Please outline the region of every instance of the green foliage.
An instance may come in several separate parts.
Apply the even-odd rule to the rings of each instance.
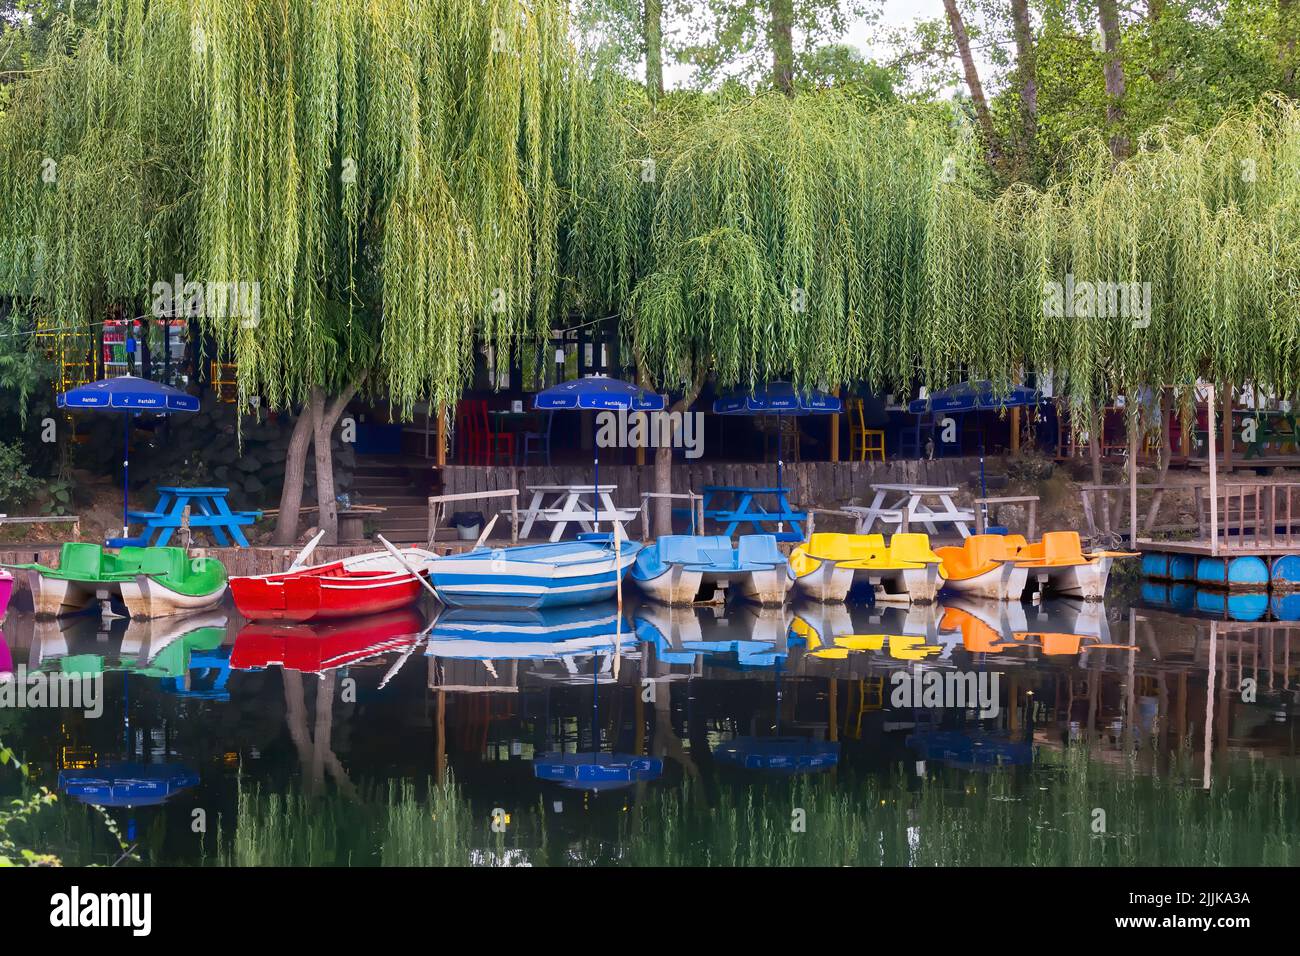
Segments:
[[[1208,793],[1192,782],[1190,753],[1176,753],[1168,773],[1144,775],[1134,757],[1094,756],[1082,745],[1040,754],[1032,775],[1010,767],[974,772],[940,769],[921,778],[866,776],[718,779],[716,787],[693,781],[614,796],[613,802],[592,801],[575,833],[567,815],[552,815],[546,801],[509,810],[502,833],[490,826],[497,807],[474,805],[462,788],[450,782],[422,788],[401,782],[361,798],[281,796],[242,786],[232,846],[217,856],[222,865],[378,865],[466,866],[526,862],[530,865],[730,866],[1293,866],[1300,861],[1300,835],[1294,813],[1297,783],[1286,767],[1234,761],[1222,768]],[[1096,828],[1095,808],[1105,809],[1104,830]],[[804,811],[797,828],[793,809]]]
[[[770,3],[747,0],[700,0],[689,21],[678,58],[693,66],[692,84],[701,87],[713,87],[727,80],[737,80],[749,87],[770,87],[773,56],[770,34],[771,8]],[[829,78],[824,46],[844,34],[850,24],[870,25],[879,17],[879,0],[792,0],[793,30],[796,39],[794,77],[812,83]]]
[[[57,802],[57,797],[44,786],[9,801],[7,806],[0,806],[0,868],[20,866],[57,866],[61,864],[57,857],[46,853],[40,853],[19,842],[22,833],[33,821],[41,811]],[[11,769],[17,772],[25,783],[30,775],[28,767],[0,739],[0,769]]]
[[[935,308],[962,309],[1000,291],[990,276],[974,293],[943,296],[967,244],[984,252],[988,243],[986,204],[979,157],[942,108],[880,105],[876,99],[847,89],[784,95],[668,99],[652,117],[636,97],[624,98],[617,121],[594,123],[583,132],[598,169],[619,169],[618,190],[601,202],[602,215],[572,223],[575,248],[595,248],[604,242],[603,255],[581,257],[574,270],[592,295],[613,298],[626,289],[630,321],[622,327],[639,362],[662,387],[676,387],[709,370],[725,385],[787,375],[819,385],[853,381],[911,384],[919,357],[933,376],[952,374],[956,362],[984,358],[990,368],[1006,357],[1005,335],[954,350],[951,338],[935,328]],[[651,178],[637,178],[647,159],[653,162]]]
[[[28,468],[21,446],[15,443],[0,442],[0,509],[17,509],[27,505],[40,489],[40,483],[28,473]]]
[[[144,312],[155,284],[179,274],[205,282],[258,283],[260,311],[256,318],[204,315],[222,351],[236,360],[242,391],[279,408],[302,400],[312,385],[357,380],[378,360],[383,373],[375,380],[407,414],[418,396],[451,403],[466,380],[475,335],[508,349],[542,334],[556,312],[557,225],[564,208],[574,71],[563,0],[492,0],[482,3],[337,0],[291,5],[240,0],[104,0],[96,26],[80,35],[64,23],[42,66],[14,88],[12,107],[0,119],[0,293],[32,297],[68,324],[88,327],[113,302]]]

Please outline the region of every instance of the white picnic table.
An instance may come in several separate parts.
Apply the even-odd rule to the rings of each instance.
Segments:
[[[639,509],[618,509],[613,500],[613,495],[617,490],[617,484],[603,484],[596,486],[588,484],[527,485],[532,497],[523,515],[524,520],[520,533],[520,538],[527,538],[535,521],[540,520],[555,523],[550,538],[553,543],[561,540],[569,523],[575,522],[586,532],[593,531],[596,517],[600,523],[617,524],[626,537],[625,523],[635,520],[640,514]],[[599,497],[600,511],[597,517],[592,504],[593,491]]]
[[[951,497],[960,491],[957,486],[937,486],[913,484],[871,484],[871,489],[876,493],[869,507],[851,506],[842,509],[857,516],[857,534],[869,533],[876,522],[895,525],[895,530],[917,524],[923,526],[932,536],[938,533],[937,524],[952,524],[963,539],[970,536],[969,525],[976,519],[973,510],[957,508]]]

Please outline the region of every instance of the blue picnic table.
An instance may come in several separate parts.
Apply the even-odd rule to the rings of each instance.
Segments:
[[[733,536],[740,525],[749,524],[752,533],[764,534],[771,533],[781,541],[801,541],[804,537],[802,523],[807,520],[807,513],[795,511],[788,501],[789,489],[784,487],[761,487],[705,485],[702,506],[705,518],[726,525],[724,532],[728,537]],[[760,496],[774,498],[776,510],[769,511],[754,500]],[[792,530],[779,532],[763,525],[789,524]],[[714,503],[720,498],[722,503]]]
[[[144,530],[136,537],[108,539],[109,547],[138,546],[167,546],[174,531],[181,527],[184,510],[189,506],[188,526],[193,529],[206,529],[212,536],[218,546],[229,546],[232,540],[237,547],[250,547],[241,526],[250,525],[260,517],[260,511],[232,512],[227,501],[229,489],[220,487],[199,487],[191,488],[166,486],[158,488],[159,498],[157,505],[150,511],[128,511],[128,517],[131,522],[144,524]]]

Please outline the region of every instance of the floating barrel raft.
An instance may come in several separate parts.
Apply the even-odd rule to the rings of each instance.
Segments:
[[[1201,587],[1248,591],[1286,591],[1300,590],[1300,553],[1247,551],[1234,548],[1218,555],[1180,551],[1154,550],[1158,545],[1142,541],[1141,573],[1144,577],[1158,582],[1189,582]],[[1167,603],[1164,599],[1155,603]]]
[[[1269,566],[1266,560],[1255,554],[1235,557],[1203,557],[1196,562],[1195,579],[1199,585],[1232,589],[1254,589],[1267,590],[1270,582]]]
[[[1196,558],[1192,555],[1149,552],[1142,555],[1141,570],[1144,577],[1175,581],[1190,581],[1195,579]]]

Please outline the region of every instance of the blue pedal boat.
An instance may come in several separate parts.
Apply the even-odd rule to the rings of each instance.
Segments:
[[[630,572],[633,580],[652,600],[671,605],[691,604],[699,600],[717,600],[723,591],[735,590],[746,599],[769,607],[783,605],[789,585],[787,558],[778,550],[775,535],[741,535],[734,549],[728,536],[666,535],[641,551]]]
[[[429,578],[442,603],[457,607],[486,607],[536,609],[605,602],[615,597],[617,586],[643,548],[639,543],[623,541],[616,552],[611,534],[580,535],[579,540],[501,548],[479,548],[461,555],[448,555],[430,563]]]

